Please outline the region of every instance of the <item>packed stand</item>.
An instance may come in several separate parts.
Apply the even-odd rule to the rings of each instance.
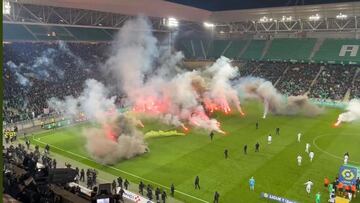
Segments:
[[[267,62],[263,62],[259,64],[257,69],[253,72],[253,76],[264,78],[275,84],[277,80],[281,77],[288,66],[290,64],[284,63]]]
[[[248,62],[244,63],[236,63],[232,64],[235,65],[239,67],[239,77],[251,76],[252,73],[256,70],[259,65],[259,63],[257,62]]]
[[[359,71],[356,78],[355,78],[354,82],[352,86],[351,93],[351,98],[356,98],[360,99],[360,71]]]
[[[6,123],[14,123],[18,121],[31,119],[42,115],[47,107],[46,101],[52,97],[62,98],[69,95],[77,96],[82,92],[84,81],[89,78],[93,78],[106,84],[110,80],[105,80],[100,72],[99,64],[104,63],[111,44],[107,43],[51,43],[39,42],[35,43],[25,42],[15,42],[17,43],[4,44],[4,56],[3,65],[4,93],[3,118]],[[279,82],[276,87],[282,92],[288,95],[297,95],[305,93],[309,88],[312,81],[322,65],[318,64],[295,64],[279,62],[237,62],[233,64],[239,67],[240,77],[248,76],[261,77],[274,83],[279,80]],[[355,66],[325,65],[324,69],[321,73],[314,86],[312,87],[310,97],[340,100],[343,98],[347,90],[351,88],[351,97],[359,97],[359,77],[354,81],[353,86],[349,83],[353,78],[356,68]],[[118,101],[122,100],[119,96]]]
[[[347,91],[351,86],[351,82],[353,79],[356,69],[357,68],[353,66],[333,65],[329,65],[324,68],[311,90],[309,97],[323,99],[342,100],[344,97]]]
[[[286,73],[284,77],[282,77],[280,82],[277,84],[277,88],[284,94],[289,95],[302,95],[306,93],[319,70],[320,70],[320,66],[316,64],[289,64],[288,66],[289,68]]]
[[[102,81],[97,66],[105,60],[105,51],[110,44],[104,43],[36,43],[16,42],[18,43],[4,44],[4,58],[3,62],[4,72],[3,76],[4,82],[4,105],[3,110],[5,121],[9,123],[32,118],[37,116],[43,113],[43,109],[47,107],[46,100],[52,97],[62,97],[70,95],[77,96],[82,92],[83,84],[86,79],[93,78]]]

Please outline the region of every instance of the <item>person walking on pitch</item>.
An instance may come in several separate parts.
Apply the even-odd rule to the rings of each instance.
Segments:
[[[308,194],[309,196],[311,192],[311,189],[314,183],[309,179],[306,183],[303,184],[306,185],[306,191]]]
[[[259,152],[259,149],[260,145],[258,141],[255,145],[255,152]]]
[[[298,166],[301,166],[302,158],[299,154],[297,157]]]
[[[344,157],[344,165],[346,165],[347,164],[349,159],[349,155],[347,154],[345,154]]]
[[[196,188],[200,189],[199,178],[199,176],[196,176],[195,181],[195,189],[198,189]]]
[[[251,177],[249,180],[249,184],[251,192],[252,191],[254,191],[255,184],[255,180],[254,177]]]
[[[219,196],[220,196],[218,192],[216,191],[214,195],[214,203],[218,203],[219,201]]]
[[[308,143],[306,143],[306,145],[305,152],[308,153],[309,153],[310,144]]]
[[[309,154],[310,161],[311,163],[314,157],[314,152],[312,150]]]
[[[300,133],[298,133],[297,137],[297,141],[300,142],[301,142],[301,138],[302,134]]]

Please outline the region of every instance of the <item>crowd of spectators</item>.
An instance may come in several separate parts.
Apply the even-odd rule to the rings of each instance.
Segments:
[[[8,44],[4,44],[4,58],[3,62],[4,70],[3,74],[4,84],[4,102],[3,109],[4,121],[8,123],[13,123],[22,120],[31,119],[42,115],[47,107],[46,101],[52,97],[62,98],[69,95],[77,96],[82,92],[84,81],[89,78],[93,78],[105,83],[107,82],[102,75],[99,64],[102,64],[106,59],[110,44],[106,43],[51,43],[39,42],[35,43],[27,42],[15,42]],[[240,77],[248,76],[261,77],[271,81],[283,93],[287,95],[300,95],[311,89],[309,97],[328,99],[340,100],[344,97],[347,90],[351,89],[350,98],[360,97],[359,77],[352,83],[351,83],[357,67],[349,65],[298,64],[279,62],[253,62],[236,62],[240,73]],[[310,87],[312,81],[323,65],[323,70],[314,85]],[[20,81],[25,77],[27,81]],[[44,74],[46,70],[48,75]]]
[[[346,93],[350,88],[350,98],[360,98],[360,72],[355,79],[354,77],[358,67],[353,65],[332,65],[314,64],[296,63],[274,62],[247,62],[239,67],[240,76],[242,77],[246,76],[259,77],[271,81],[280,92],[286,95],[302,95],[310,91],[308,96],[312,98],[325,99],[340,100],[344,99]],[[315,77],[319,74],[318,78]],[[313,87],[312,82],[314,82]]]
[[[274,84],[276,83],[278,79],[282,76],[288,65],[287,63],[279,63],[281,64],[274,62],[262,62],[258,65],[257,69],[251,74],[254,76],[267,79],[268,80]]]
[[[98,185],[97,178],[98,172],[94,168],[82,169],[65,162],[65,167],[72,170],[75,173],[68,183],[58,184],[60,183],[51,183],[48,177],[52,169],[57,169],[58,165],[56,159],[50,157],[50,146],[45,146],[43,151],[36,145],[32,151],[29,147],[30,144],[26,138],[26,146],[17,142],[8,143],[3,150],[4,165],[3,178],[4,194],[9,195],[15,199],[22,202],[38,203],[45,202],[62,202],[62,198],[58,192],[54,192],[52,188],[56,187],[70,192],[80,198],[84,198],[87,202],[94,202],[98,193]],[[139,193],[151,200],[156,199],[156,202],[165,202],[167,198],[167,194],[165,190],[158,187],[155,188],[150,184],[145,185],[142,181],[139,184]],[[129,189],[130,183],[127,179],[119,177],[111,183],[113,196],[116,202],[124,202],[123,193]],[[85,184],[90,192],[84,193],[81,188]],[[172,186],[171,195],[174,196],[174,186]]]
[[[38,148],[34,151],[30,152],[26,150],[24,145],[19,144],[18,146],[11,145],[3,150],[3,154],[4,162],[3,183],[4,189],[4,193],[10,195],[18,200],[22,202],[48,202],[50,201],[55,202],[55,195],[49,188],[47,183],[43,181],[42,177],[47,177],[48,173],[48,168],[46,167],[41,171],[37,168],[37,164],[40,158]]]
[[[342,100],[344,97],[348,89],[351,88],[353,78],[356,71],[357,67],[353,66],[333,65],[327,65],[320,74],[311,90],[309,97],[323,99]]]
[[[351,90],[351,98],[356,98],[360,99],[360,68],[359,71],[356,77],[353,82]]]
[[[86,79],[91,78],[102,80],[101,74],[99,74],[98,64],[104,61],[104,54],[106,49],[109,45],[105,43],[67,43],[66,45],[54,43],[30,43],[20,42],[18,43],[4,44],[4,58],[3,63],[4,71],[3,75],[4,83],[4,105],[3,109],[4,117],[6,122],[14,122],[35,117],[43,113],[43,109],[47,107],[46,100],[52,97],[57,97],[61,98],[70,95],[77,96],[82,92],[83,84]]]
[[[320,66],[316,64],[287,64],[288,69],[284,77],[282,77],[280,82],[278,83],[276,87],[284,94],[289,95],[302,95],[306,93],[309,89],[311,84],[320,70]]]

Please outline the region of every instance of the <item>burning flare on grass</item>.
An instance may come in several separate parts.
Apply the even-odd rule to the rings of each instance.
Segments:
[[[360,120],[360,100],[358,99],[351,99],[346,109],[346,112],[340,114],[338,117],[337,122],[333,125],[336,127],[337,127],[343,122],[351,122],[355,121]]]

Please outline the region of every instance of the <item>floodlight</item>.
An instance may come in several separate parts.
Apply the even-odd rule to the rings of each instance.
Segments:
[[[271,22],[274,20],[271,18],[269,18],[265,16],[259,19],[261,20],[258,21],[263,22]]]
[[[348,16],[344,14],[340,13],[336,16],[336,19],[340,19],[343,20],[347,18]]]
[[[281,21],[283,22],[287,22],[292,21],[292,16],[282,16]]]
[[[167,19],[167,21],[166,25],[169,27],[178,27],[179,23],[178,20],[172,17],[171,17]]]
[[[11,6],[9,2],[10,1],[4,0],[3,3],[3,15],[9,15],[11,12]]]
[[[309,20],[316,21],[318,21],[320,18],[319,14],[317,14],[309,16]]]
[[[203,25],[207,28],[211,28],[215,27],[215,24],[207,22],[204,22]]]

